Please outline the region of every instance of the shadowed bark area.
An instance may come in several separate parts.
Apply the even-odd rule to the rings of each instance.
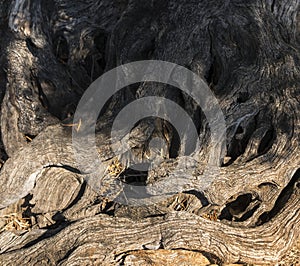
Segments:
[[[0,156],[3,164],[0,174],[0,265],[136,265],[169,264],[175,255],[175,264],[204,265],[211,263],[238,263],[275,264],[283,259],[299,238],[300,212],[300,136],[300,51],[300,4],[299,0],[201,1],[91,0],[85,1],[45,0],[0,0],[0,65],[1,135]],[[204,80],[216,96],[226,119],[226,148],[222,156],[219,171],[211,173],[212,182],[204,189],[198,186],[213,148],[208,120],[201,109],[191,97],[174,87],[160,83],[149,82],[134,84],[114,94],[101,112],[96,129],[97,151],[102,164],[99,170],[99,191],[87,183],[88,174],[79,171],[72,144],[72,127],[78,130],[88,121],[80,121],[81,126],[73,124],[73,118],[78,102],[90,84],[105,72],[126,63],[149,59],[169,61],[188,68]],[[145,172],[130,169],[131,159],[125,153],[117,157],[112,150],[110,130],[114,119],[120,110],[133,101],[147,96],[160,96],[177,103],[193,120],[199,135],[200,149],[196,154],[190,153],[187,141],[181,148],[178,133],[170,123],[162,119],[151,117],[138,122],[127,137],[134,153],[140,159],[153,157],[161,163]],[[155,204],[144,206],[127,206],[113,199],[127,198],[121,183],[144,185],[150,191],[155,183],[167,190],[170,179],[179,177],[187,183],[183,190]],[[162,138],[167,148],[157,152],[150,144],[155,138]],[[117,169],[119,161],[122,166],[118,173],[119,183],[115,183],[116,175],[110,175],[106,169]]]

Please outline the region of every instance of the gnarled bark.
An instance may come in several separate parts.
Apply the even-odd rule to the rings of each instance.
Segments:
[[[14,0],[0,1],[1,61],[0,77],[2,160],[6,160],[0,172],[0,216],[16,212],[30,219],[32,231],[12,232],[5,230],[5,218],[1,219],[0,259],[2,264],[49,265],[138,265],[150,260],[157,261],[151,250],[163,249],[167,261],[170,255],[197,257],[194,253],[199,252],[215,263],[278,263],[299,239],[300,212],[299,149],[300,137],[299,6],[299,0],[281,1],[181,1],[100,0],[76,1],[53,0],[49,1]],[[227,129],[225,154],[218,173],[212,172],[212,182],[205,190],[197,185],[208,162],[208,155],[213,149],[209,142],[211,133],[205,115],[193,100],[176,88],[158,83],[136,84],[115,94],[102,112],[97,125],[96,135],[99,157],[104,161],[99,173],[100,191],[96,191],[86,182],[88,175],[79,171],[73,151],[71,123],[77,104],[89,84],[106,71],[125,63],[146,59],[166,60],[188,68],[205,80],[216,96],[225,117]],[[106,171],[117,159],[111,148],[109,130],[116,114],[131,101],[150,95],[165,97],[179,104],[192,117],[200,136],[201,148],[197,154],[183,154],[173,127],[162,119],[150,118],[139,122],[131,132],[129,138],[135,152],[141,158],[155,153],[148,144],[154,137],[164,137],[168,148],[161,153],[161,164],[145,173],[137,172],[138,178],[125,176],[126,168],[120,179],[128,183],[141,182],[150,192],[154,184],[165,185],[173,177],[180,178],[187,183],[183,191],[155,204],[147,206],[125,206],[114,200],[125,196],[121,182],[112,190],[110,186],[116,179]],[[175,164],[179,170],[173,171]]]

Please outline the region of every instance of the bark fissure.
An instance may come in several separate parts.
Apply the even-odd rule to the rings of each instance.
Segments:
[[[100,0],[75,1],[53,0],[49,2],[26,0],[0,1],[1,64],[0,75],[1,122],[1,159],[5,159],[0,174],[0,260],[3,265],[15,264],[64,265],[143,265],[164,257],[166,261],[175,254],[186,258],[203,254],[212,262],[277,263],[299,238],[300,212],[299,154],[300,132],[300,107],[299,0],[282,1],[270,0],[266,2],[258,0],[208,1],[192,2],[188,1]],[[72,142],[72,128],[76,127],[73,116],[80,98],[91,83],[106,71],[125,63],[148,59],[169,61],[186,67],[201,77],[214,93],[225,116],[227,152],[219,171],[210,173],[211,182],[205,189],[199,185],[214,145],[210,144],[211,131],[207,118],[193,99],[178,89],[161,83],[143,82],[123,89],[112,97],[100,114],[96,130],[97,151],[102,163],[96,188],[89,185],[89,172],[80,172]],[[121,144],[112,142],[109,130],[116,115],[127,104],[146,96],[159,96],[171,100],[183,108],[193,120],[199,135],[200,148],[196,155],[186,141],[180,146],[180,134],[170,122],[153,117],[138,121],[126,137],[138,158],[155,157],[160,165],[149,164],[148,171],[137,171],[129,167],[136,163],[125,153],[118,156],[111,150]],[[176,189],[177,183],[167,182],[176,178],[187,183],[182,189],[167,199],[148,206],[132,206],[115,202],[128,196],[135,189],[133,185],[144,186],[146,193],[156,192],[156,183],[164,189]],[[6,216],[15,212],[31,219],[32,231],[16,234],[5,230]],[[157,151],[150,144],[154,138],[162,138],[167,148]],[[125,168],[113,176],[106,171],[118,161]],[[131,185],[131,191],[124,191],[124,184]],[[82,120],[78,130],[87,122]]]

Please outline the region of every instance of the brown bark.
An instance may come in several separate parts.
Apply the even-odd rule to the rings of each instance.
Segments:
[[[289,251],[299,238],[300,212],[299,150],[300,102],[299,92],[300,78],[299,0],[281,1],[240,0],[228,1],[145,1],[105,0],[73,1],[56,0],[48,1],[0,0],[1,66],[0,72],[1,124],[2,145],[1,158],[4,164],[0,173],[0,255],[1,265],[139,265],[166,259],[165,265],[174,252],[177,257],[186,256],[186,263],[200,265],[200,253],[212,263],[238,263],[276,264]],[[201,148],[196,156],[180,154],[176,132],[167,122],[152,118],[138,123],[130,135],[136,154],[142,157],[149,153],[148,144],[153,137],[164,136],[169,147],[162,156],[165,160],[157,167],[133,180],[123,176],[124,182],[165,183],[175,175],[189,181],[184,191],[154,205],[146,206],[126,206],[112,200],[111,196],[120,197],[125,193],[117,186],[108,199],[106,184],[113,182],[111,175],[98,176],[102,183],[101,191],[94,191],[86,181],[86,174],[79,171],[73,152],[70,124],[78,102],[90,83],[106,71],[125,63],[148,59],[165,60],[187,67],[204,79],[215,94],[225,115],[227,130],[227,142],[226,153],[219,173],[212,176],[213,182],[204,190],[197,186],[211,150],[208,121],[195,102],[175,88],[163,84],[145,83],[127,88],[114,96],[101,114],[96,134],[99,155],[104,161],[103,170],[112,165],[116,159],[110,148],[108,130],[117,112],[132,100],[151,95],[158,95],[175,101],[189,113],[199,131]],[[19,213],[19,220],[30,218],[30,230],[13,232],[6,230],[7,218],[11,213]],[[172,172],[174,165],[179,165],[182,171]],[[188,158],[191,163],[184,169],[184,161]],[[156,253],[148,250],[161,250]]]

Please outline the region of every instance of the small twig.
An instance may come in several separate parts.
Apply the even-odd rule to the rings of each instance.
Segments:
[[[27,141],[32,142],[34,140],[28,136],[25,136],[26,140],[29,140]]]
[[[80,129],[82,124],[82,120],[80,119],[79,118],[79,122],[74,124],[75,123],[71,124],[62,124],[63,126],[68,127],[76,127],[75,131],[76,130],[78,133]]]

